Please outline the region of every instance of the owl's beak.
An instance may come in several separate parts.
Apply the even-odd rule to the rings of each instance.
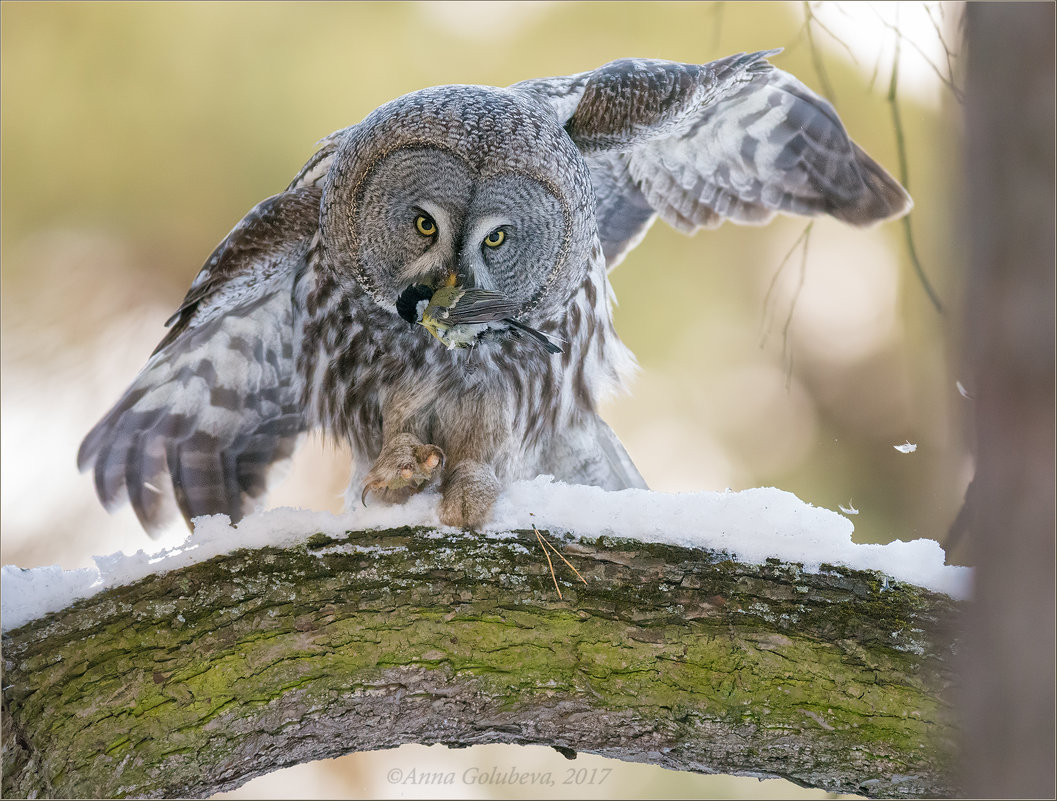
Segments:
[[[456,270],[446,266],[443,270],[422,276],[416,283],[429,286],[436,290],[457,286],[462,287],[470,287],[475,286],[472,274],[464,270]]]
[[[452,287],[467,288],[477,286],[473,272],[467,269],[448,269],[444,274],[437,288]]]
[[[453,254],[446,254],[429,263],[419,265],[417,270],[409,269],[401,275],[413,285],[423,285],[428,286],[435,290],[454,287],[464,288],[477,287],[479,283],[471,264],[463,263]]]

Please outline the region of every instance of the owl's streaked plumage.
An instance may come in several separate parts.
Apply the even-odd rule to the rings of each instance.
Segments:
[[[497,494],[509,482],[542,474],[610,489],[646,486],[618,440],[596,412],[600,399],[620,387],[634,360],[613,330],[608,274],[658,217],[685,232],[723,222],[764,223],[777,212],[831,216],[862,226],[907,212],[911,200],[897,182],[851,141],[830,104],[766,61],[766,52],[734,56],[701,66],[629,58],[574,76],[523,81],[510,87],[442,86],[411,93],[376,109],[360,123],[328,136],[287,189],[254,207],[210,256],[170,323],[170,330],[130,388],[81,444],[79,466],[94,469],[97,492],[107,509],[129,500],[148,532],[166,522],[174,502],[185,518],[221,512],[239,519],[264,495],[270,466],[292,455],[299,435],[317,427],[349,442],[356,456],[355,498],[364,486],[395,502],[439,479],[443,521],[473,527],[487,521]],[[468,350],[449,350],[421,328],[398,317],[395,300],[412,284],[440,287],[455,274],[460,284],[500,292],[514,303],[514,319],[564,343],[561,355],[511,339],[476,346],[467,370]]]

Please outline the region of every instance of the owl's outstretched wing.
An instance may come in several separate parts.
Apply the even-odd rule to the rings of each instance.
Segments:
[[[302,268],[319,225],[321,191],[311,161],[292,188],[257,205],[231,232],[209,258],[168,324],[172,327],[128,390],[84,439],[77,458],[80,470],[94,469],[96,490],[105,508],[112,509],[128,499],[145,529],[155,534],[172,514],[173,500],[187,520],[202,514],[225,513],[238,520],[265,490],[270,465],[291,456],[299,433],[305,429],[295,366],[297,353],[293,292],[297,271]]]
[[[853,225],[864,226],[905,213],[912,205],[906,190],[851,140],[833,107],[791,75],[773,67],[764,59],[777,50],[731,56],[702,66],[643,59],[623,59],[581,75],[527,81],[510,87],[550,107],[584,154],[593,178],[599,234],[610,269],[637,243],[657,215],[683,232],[717,225],[727,219],[740,223],[761,224],[780,212],[805,215],[829,214]]]

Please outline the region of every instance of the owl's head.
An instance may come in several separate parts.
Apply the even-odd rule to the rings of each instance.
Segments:
[[[379,108],[345,136],[325,184],[321,220],[326,259],[339,282],[357,281],[378,304],[393,310],[399,294],[411,284],[439,287],[455,275],[459,284],[499,291],[520,305],[519,317],[549,313],[563,307],[585,276],[594,238],[593,197],[588,169],[579,151],[553,116],[541,107],[507,90],[473,86],[444,86],[411,93]]]

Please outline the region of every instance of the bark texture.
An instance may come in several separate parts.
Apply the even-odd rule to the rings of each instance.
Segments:
[[[811,575],[792,564],[742,565],[719,553],[605,537],[587,540],[550,536],[588,581],[585,587],[555,558],[564,600],[559,600],[533,532],[505,538],[398,529],[315,537],[297,548],[238,551],[97,595],[4,635],[3,796],[12,797],[202,796],[234,787],[257,775],[299,762],[412,743],[464,746],[482,743],[542,744],[683,770],[779,777],[827,790],[886,796],[947,796],[955,736],[943,698],[951,683],[955,601],[872,573],[830,567]]]

